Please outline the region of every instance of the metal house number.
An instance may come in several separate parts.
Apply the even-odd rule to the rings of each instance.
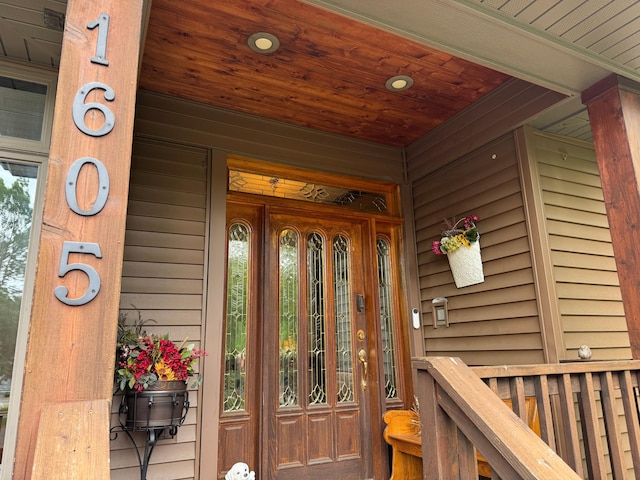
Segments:
[[[90,157],[81,157],[73,162],[67,173],[65,185],[65,196],[68,207],[76,214],[85,217],[98,215],[107,203],[110,188],[108,171],[105,165],[98,159]],[[73,100],[72,115],[74,123],[81,132],[90,137],[100,137],[108,135],[113,129],[115,124],[115,115],[111,109],[102,103],[94,102],[85,102],[89,93],[95,90],[102,90],[105,101],[112,102],[115,98],[115,92],[110,86],[101,82],[93,81],[81,86]],[[99,259],[103,258],[99,243],[64,241],[61,254],[58,275],[61,278],[71,271],[80,271],[87,275],[89,283],[86,291],[79,298],[68,298],[68,288],[59,284],[54,290],[54,295],[61,302],[70,306],[80,306],[89,303],[98,295],[101,285],[100,275],[92,266],[82,263],[69,263],[69,256],[73,253],[92,255]],[[98,193],[91,209],[85,210],[78,205],[76,186],[81,170],[91,164],[98,172]],[[106,57],[110,16],[102,12],[97,19],[86,24],[88,30],[98,29],[97,41],[95,55],[89,60],[95,64],[108,68],[109,62]],[[86,114],[94,109],[102,113],[104,120],[101,128],[93,129],[86,124]]]

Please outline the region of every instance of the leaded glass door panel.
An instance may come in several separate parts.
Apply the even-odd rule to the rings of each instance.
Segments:
[[[411,370],[401,366],[403,349],[401,345],[397,264],[393,254],[397,239],[391,224],[371,220],[367,215],[340,215],[335,209],[322,213],[323,207],[292,210],[294,206],[265,204],[247,197],[227,202],[226,298],[220,397],[219,478],[237,461],[247,462],[262,480],[324,479],[328,476],[341,480],[383,478],[387,471],[387,446],[382,437],[381,417],[384,409],[404,407],[407,380],[400,374]]]
[[[268,445],[268,478],[286,479],[323,478],[329,475],[342,479],[363,479],[371,477],[371,436],[370,431],[368,378],[369,374],[363,262],[363,232],[359,223],[282,214],[270,214],[269,221],[268,285],[266,289],[265,370],[265,414],[268,418],[265,432]]]

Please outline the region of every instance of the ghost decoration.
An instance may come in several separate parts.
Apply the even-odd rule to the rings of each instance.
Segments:
[[[581,345],[583,346],[580,346],[578,352],[578,356],[580,359],[587,360],[592,358],[592,352],[589,346],[585,345]]]
[[[255,480],[255,471],[250,471],[247,463],[239,462],[234,464],[225,476],[225,480]]]

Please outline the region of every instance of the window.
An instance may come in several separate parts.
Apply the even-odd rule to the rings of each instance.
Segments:
[[[0,135],[30,140],[40,141],[42,137],[43,124],[47,89],[45,85],[0,75]]]
[[[49,150],[55,93],[56,73],[45,72],[0,62],[0,332],[0,452],[2,456],[2,478],[10,478],[16,438],[26,349],[38,247],[34,242],[39,236],[45,182],[39,181],[46,177],[46,160]]]
[[[20,349],[16,349],[20,324],[21,312],[25,310],[23,303],[25,295],[25,277],[33,219],[37,177],[39,169],[37,165],[3,161],[0,164],[0,447],[4,448],[7,421],[12,393],[18,397],[11,403],[18,406],[15,400],[19,400],[19,389],[13,388],[15,384],[13,376],[15,370],[16,356],[25,353]]]
[[[35,70],[0,63],[0,149],[4,147],[47,153],[49,147],[55,95],[55,76],[49,73],[40,72]]]

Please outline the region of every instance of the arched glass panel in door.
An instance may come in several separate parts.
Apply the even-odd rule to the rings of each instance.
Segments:
[[[337,396],[338,403],[354,401],[352,343],[351,339],[352,321],[349,269],[350,264],[349,251],[349,240],[341,234],[334,237],[332,248],[333,264],[334,302],[335,317],[336,343]]]
[[[393,399],[398,398],[396,354],[395,349],[393,324],[394,326],[394,311],[392,301],[392,285],[393,280],[391,274],[390,244],[385,238],[377,238],[377,250],[378,278],[379,293],[381,331],[383,367],[385,383],[385,393],[387,399]]]
[[[315,232],[308,235],[307,240],[308,296],[308,352],[309,364],[308,369],[309,405],[327,404],[326,378],[326,329],[325,306],[324,252],[325,246],[323,237]]]
[[[280,407],[293,406],[298,405],[299,394],[298,389],[298,346],[299,342],[298,333],[299,303],[298,298],[299,286],[299,240],[298,233],[290,229],[286,229],[281,232],[279,239],[279,403]]]
[[[229,227],[228,240],[227,303],[226,307],[225,344],[224,350],[225,356],[223,407],[224,412],[245,410],[247,373],[246,366],[248,305],[250,236],[248,227],[241,223],[234,223]]]

